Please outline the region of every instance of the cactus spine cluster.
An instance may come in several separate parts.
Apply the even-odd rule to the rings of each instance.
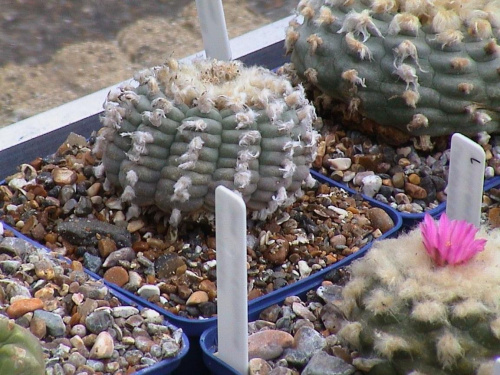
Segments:
[[[44,375],[45,371],[45,362],[42,349],[40,343],[36,337],[31,334],[28,330],[18,325],[12,320],[4,317],[0,317],[0,374],[25,375]]]
[[[479,237],[488,239],[484,250],[465,264],[438,267],[426,253],[419,228],[395,239],[377,241],[365,257],[353,263],[351,279],[343,290],[342,300],[337,303],[347,320],[337,335],[360,354],[354,364],[372,374],[452,375],[493,375],[493,362],[500,352],[500,256],[498,249],[500,240],[499,232],[480,233]]]
[[[297,8],[304,18],[303,24],[293,21],[287,31],[286,45],[297,73],[329,96],[345,101],[351,111],[357,111],[382,125],[392,126],[412,135],[421,136],[421,141],[428,144],[431,136],[445,135],[457,132],[472,135],[483,132],[491,132],[500,130],[500,48],[498,41],[500,34],[500,2],[496,0],[320,0],[302,0]]]
[[[138,86],[125,86],[109,94],[104,106],[103,124],[94,151],[102,157],[103,162],[97,173],[104,171],[108,182],[123,189],[122,200],[132,202],[132,207],[146,206],[156,207],[170,215],[170,224],[175,228],[183,215],[201,210],[214,211],[215,187],[222,185],[240,193],[255,218],[263,219],[282,205],[291,204],[301,192],[301,184],[310,177],[308,169],[315,156],[317,133],[312,126],[316,116],[314,107],[309,104],[301,86],[293,87],[287,79],[261,67],[245,67],[236,61],[230,62],[202,60],[184,64],[170,59],[165,65],[139,72],[134,78]]]

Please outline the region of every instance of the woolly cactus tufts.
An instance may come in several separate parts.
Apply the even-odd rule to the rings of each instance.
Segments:
[[[4,317],[0,317],[0,374],[25,375],[41,375],[45,374],[45,362],[41,346],[37,338],[31,334],[28,330],[18,325],[13,321]]]
[[[105,172],[109,183],[122,189],[122,200],[131,202],[134,207],[142,206],[155,207],[169,214],[172,227],[177,226],[181,217],[201,210],[214,211],[215,187],[223,185],[241,194],[248,208],[256,218],[263,219],[282,205],[291,204],[301,192],[301,185],[309,176],[309,167],[315,156],[317,133],[312,127],[316,117],[314,107],[309,105],[301,86],[293,87],[287,79],[261,67],[244,67],[240,63],[202,60],[185,64],[170,59],[165,65],[141,72],[134,77],[138,84],[110,92],[104,106],[103,124],[94,151],[102,156],[103,164],[96,172]]]
[[[451,246],[454,250],[449,254],[470,253],[470,247],[482,247],[487,239],[484,250],[475,252],[473,257],[457,263],[443,264],[442,258],[429,251],[428,246],[435,247],[436,243],[425,238],[421,229],[428,230],[424,225],[397,238],[376,242],[366,256],[351,265],[351,279],[344,288],[341,300],[334,302],[345,319],[338,334],[341,340],[359,353],[354,363],[359,365],[371,374],[472,375],[493,375],[492,365],[500,352],[500,273],[499,232],[480,231],[476,244],[462,240],[463,234],[459,231],[450,236],[449,230],[456,224],[457,229],[465,223],[450,221],[451,225],[441,222],[437,230],[442,241],[438,241],[437,250],[441,252]],[[475,230],[467,234],[474,238]]]
[[[411,135],[422,136],[421,142],[430,147],[430,136],[446,135],[456,132],[472,135],[483,132],[492,132],[500,130],[500,48],[498,41],[500,34],[500,2],[496,0],[465,0],[461,1],[443,0],[430,1],[424,0],[301,0],[298,9],[304,20],[301,24],[294,20],[287,31],[286,46],[291,55],[293,65],[299,75],[319,88],[323,93],[346,102],[350,111],[357,111],[382,125],[395,127]]]

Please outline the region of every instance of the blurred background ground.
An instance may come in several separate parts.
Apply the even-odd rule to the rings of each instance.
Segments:
[[[131,78],[134,72],[140,69],[160,64],[168,57],[182,58],[202,50],[203,44],[194,0],[165,0],[147,1],[113,0],[100,1],[96,0],[0,0],[0,127],[5,126],[127,79]],[[233,38],[290,15],[299,0],[223,0],[225,14],[229,37]]]

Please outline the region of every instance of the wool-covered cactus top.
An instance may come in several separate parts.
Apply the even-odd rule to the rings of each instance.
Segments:
[[[460,132],[471,135],[482,132],[498,131],[500,127],[500,49],[498,42],[500,35],[500,1],[493,0],[302,0],[297,8],[304,18],[303,24],[293,20],[287,32],[286,46],[292,53],[292,61],[298,74],[329,95],[347,102],[351,111],[358,111],[380,124],[396,127],[413,135],[437,136]]]
[[[294,87],[286,78],[260,67],[244,67],[241,63],[203,60],[184,64],[170,59],[165,65],[140,72],[135,77],[138,86],[122,87],[108,95],[102,120],[103,125],[94,151],[102,156],[103,164],[96,172],[105,172],[108,182],[123,189],[122,200],[131,201],[134,207],[153,206],[171,214],[170,223],[176,227],[182,215],[200,210],[214,211],[215,187],[223,185],[241,194],[249,210],[254,212],[256,218],[263,219],[282,205],[293,202],[301,192],[301,184],[310,177],[308,169],[315,156],[317,132],[312,128],[316,117],[314,107],[308,104],[302,86]]]

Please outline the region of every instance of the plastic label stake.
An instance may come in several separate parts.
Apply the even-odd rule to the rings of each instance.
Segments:
[[[500,375],[500,358],[497,358],[495,362],[493,371],[493,375]]]
[[[456,133],[452,136],[449,172],[447,191],[446,213],[450,219],[461,220],[465,220],[477,227],[480,225],[480,218],[484,180],[485,160],[485,153],[482,147],[478,144],[461,134]]]
[[[235,369],[239,373],[248,374],[248,314],[247,281],[246,220],[246,207],[242,197],[223,186],[217,186],[215,193],[216,238],[217,284],[218,341],[219,358]]]
[[[214,58],[220,60],[231,60],[231,53],[228,35],[225,20],[223,8],[221,0],[196,0],[196,4],[202,35],[205,52],[207,58]]]

